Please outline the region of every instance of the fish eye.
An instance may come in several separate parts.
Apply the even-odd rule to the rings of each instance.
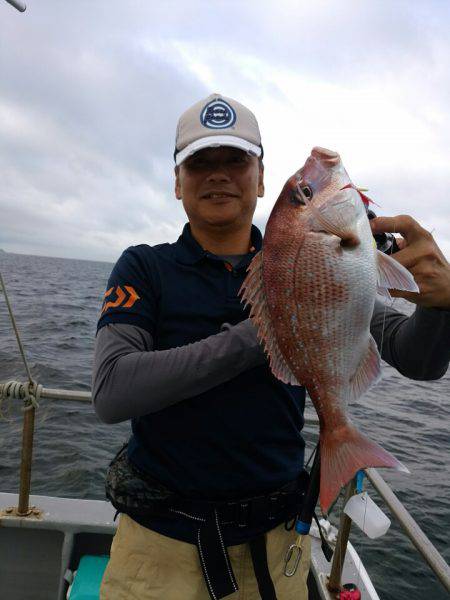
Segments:
[[[313,194],[313,193],[310,187],[308,186],[304,186],[300,188],[304,196],[308,199],[312,198]]]

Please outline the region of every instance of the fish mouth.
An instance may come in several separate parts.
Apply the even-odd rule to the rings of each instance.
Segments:
[[[314,158],[318,159],[330,164],[336,164],[340,161],[340,157],[337,152],[321,147],[317,146],[312,149],[311,154]]]

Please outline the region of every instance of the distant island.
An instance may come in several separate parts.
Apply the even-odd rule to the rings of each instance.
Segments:
[[[0,248],[0,254],[5,253],[6,253],[6,251]]]

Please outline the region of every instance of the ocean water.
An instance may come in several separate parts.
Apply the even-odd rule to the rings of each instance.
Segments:
[[[34,378],[44,386],[74,390],[89,390],[95,329],[103,294],[112,265],[106,263],[0,253],[0,269],[4,278]],[[411,475],[383,471],[382,474],[446,560],[450,562],[449,532],[450,528],[450,374],[435,382],[415,382],[407,379],[385,364],[382,381],[349,410],[360,428],[392,452],[410,468]],[[32,493],[65,497],[104,499],[104,478],[108,462],[130,434],[129,423],[106,425],[100,422],[89,403],[43,400],[37,412],[32,473]],[[377,540],[370,540],[353,528],[351,538],[365,565],[382,600],[409,600],[423,598],[445,600],[447,594],[394,521],[387,534]],[[11,407],[8,421],[0,421],[0,489],[4,492],[18,492],[21,438],[21,414],[19,406]],[[12,379],[24,381],[26,377],[3,298],[0,293],[0,382]],[[411,313],[413,306],[400,301],[396,308]],[[369,484],[369,494],[389,513]],[[312,430],[306,429],[306,439],[312,444],[314,437]],[[6,415],[8,406],[1,409]]]

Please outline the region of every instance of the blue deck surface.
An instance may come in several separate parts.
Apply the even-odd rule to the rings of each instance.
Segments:
[[[106,566],[109,560],[109,556],[94,556],[86,555],[81,558],[69,597],[69,600],[99,600],[100,586]]]

